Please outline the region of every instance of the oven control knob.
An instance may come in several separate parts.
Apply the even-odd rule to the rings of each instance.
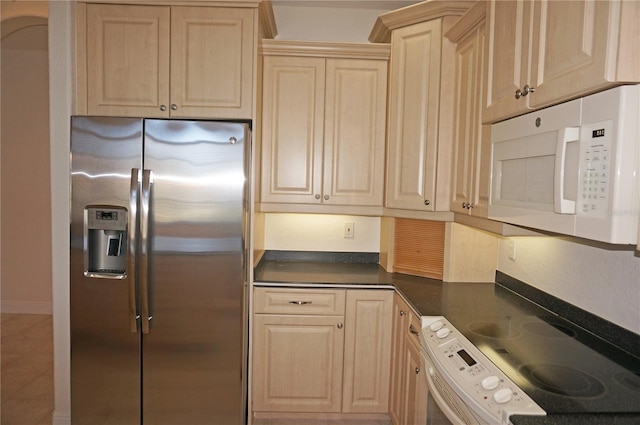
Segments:
[[[481,383],[482,388],[486,390],[492,390],[496,388],[499,384],[500,381],[498,377],[494,375],[487,377],[482,380]]]
[[[443,326],[443,322],[440,321],[436,321],[429,326],[430,330],[434,332],[440,330]]]
[[[512,397],[512,390],[509,388],[502,388],[494,393],[493,398],[496,403],[500,404],[504,404],[510,401]]]
[[[436,332],[436,336],[440,339],[446,338],[451,332],[449,328],[443,327]]]

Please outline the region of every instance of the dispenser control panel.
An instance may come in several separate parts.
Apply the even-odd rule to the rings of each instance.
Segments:
[[[114,206],[86,206],[85,211],[85,276],[101,278],[121,279],[126,276],[126,258],[128,213],[126,208]]]

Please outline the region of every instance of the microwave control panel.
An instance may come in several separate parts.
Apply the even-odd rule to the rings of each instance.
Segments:
[[[611,148],[612,132],[612,121],[605,121],[581,126],[580,181],[580,190],[577,213],[583,215],[606,216],[609,208],[609,191],[611,175],[616,170],[611,170],[612,158],[613,153]]]

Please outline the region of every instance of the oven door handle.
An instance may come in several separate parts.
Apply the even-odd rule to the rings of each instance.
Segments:
[[[438,406],[442,411],[446,417],[450,420],[452,425],[480,425],[476,419],[468,415],[468,421],[458,416],[458,415],[449,405],[440,392],[433,378],[436,372],[429,359],[425,356],[424,360],[428,387],[429,392]]]

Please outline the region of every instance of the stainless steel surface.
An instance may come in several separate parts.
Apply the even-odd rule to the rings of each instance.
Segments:
[[[106,118],[74,117],[71,130],[72,167],[71,171],[70,276],[71,383],[71,408],[72,424],[85,424],[128,425],[139,423],[140,415],[139,395],[141,391],[139,375],[140,363],[140,334],[130,332],[129,297],[132,270],[127,270],[123,279],[101,279],[86,277],[83,272],[84,228],[84,214],[86,205],[109,205],[129,208],[130,182],[131,168],[142,168],[142,120],[127,118]]]
[[[139,168],[132,168],[131,172],[129,204],[129,219],[128,264],[128,275],[133,276],[129,280],[129,306],[130,330],[134,333],[138,331],[138,322],[140,315],[138,311],[136,287],[136,282],[135,278],[137,269],[136,265],[137,251],[136,237],[138,228],[138,220],[137,207],[139,197],[141,173]]]
[[[149,223],[150,247],[149,303],[153,319],[149,334],[144,336],[143,362],[145,369],[143,376],[143,424],[241,424],[244,417],[244,383],[246,355],[243,351],[244,330],[243,326],[244,286],[246,274],[243,268],[245,251],[244,206],[248,174],[244,166],[248,143],[245,124],[156,120],[147,120],[145,127],[145,169],[152,170]],[[230,136],[239,140],[236,144],[229,143]]]
[[[141,329],[143,334],[148,334],[150,329],[150,322],[152,318],[150,313],[149,300],[149,262],[150,248],[149,225],[151,186],[151,170],[145,169],[142,174],[142,186],[140,200],[140,228],[139,239],[140,249],[139,260],[140,264],[138,281],[139,285],[141,321]]]
[[[213,122],[74,117],[72,124],[71,310],[72,346],[72,423],[77,424],[149,425],[176,424],[243,424],[246,416],[246,287],[249,274],[245,267],[248,198],[249,133],[246,124]],[[123,279],[91,279],[83,276],[83,210],[86,205],[111,205],[129,209],[129,231],[140,234],[128,241],[126,272]]]

